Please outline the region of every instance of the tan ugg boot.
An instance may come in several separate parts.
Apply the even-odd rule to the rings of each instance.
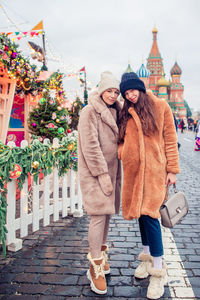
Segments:
[[[163,267],[161,270],[157,269],[156,269],[152,266],[149,271],[150,276],[151,275],[149,284],[147,292],[147,298],[152,299],[158,299],[163,296],[164,292],[164,285],[166,285],[168,281],[167,273],[166,269],[166,265],[163,261]]]
[[[151,268],[153,260],[153,258],[150,254],[146,254],[143,252],[141,252],[138,257],[138,259],[142,261],[139,265],[135,270],[134,276],[137,278],[142,279],[147,278],[149,275],[149,269]]]
[[[104,273],[104,263],[105,265],[104,259],[103,257],[97,258],[92,259],[91,253],[88,253],[87,257],[90,262],[90,267],[88,271],[87,272],[87,277],[90,281],[91,290],[98,294],[106,294],[107,292],[107,286]]]
[[[105,262],[104,269],[104,273],[105,275],[110,274],[110,265],[109,267],[106,251],[107,253],[109,249],[107,245],[105,244],[103,244],[101,248],[102,257],[103,257]]]

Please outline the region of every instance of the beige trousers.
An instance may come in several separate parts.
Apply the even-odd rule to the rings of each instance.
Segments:
[[[101,256],[101,246],[106,243],[109,228],[110,218],[112,216],[108,215],[91,215],[91,219],[90,220],[88,236],[90,252],[93,259],[96,258],[100,258]]]

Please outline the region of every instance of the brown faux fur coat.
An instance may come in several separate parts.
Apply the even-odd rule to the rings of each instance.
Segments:
[[[88,99],[89,103],[81,112],[78,127],[78,169],[80,184],[83,200],[84,207],[87,213],[92,215],[111,214],[119,213],[121,186],[121,162],[119,161],[117,153],[118,149],[117,141],[118,137],[118,128],[116,122],[116,109],[107,107],[103,100],[98,95],[97,90],[91,93]],[[113,188],[113,191],[110,196],[106,196],[102,190],[98,180],[98,176],[107,172],[110,176]],[[118,112],[121,108],[121,105],[117,100],[116,105]]]
[[[128,108],[132,118],[128,119],[125,135],[124,143],[119,145],[118,153],[123,165],[123,180],[122,207],[123,217],[128,220],[135,218],[139,218],[142,215],[148,215],[154,218],[159,218],[160,216],[159,210],[165,196],[166,190],[165,183],[167,173],[179,173],[177,139],[172,112],[168,104],[163,100],[153,95],[151,91],[147,91],[147,93],[154,101],[156,109],[158,133],[150,137],[143,135],[141,123],[139,118],[133,107]]]

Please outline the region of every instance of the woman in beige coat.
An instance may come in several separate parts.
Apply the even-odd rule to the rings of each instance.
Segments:
[[[120,109],[120,104],[117,100],[119,93],[119,83],[109,71],[103,73],[97,89],[91,93],[88,100],[89,104],[83,109],[80,115],[78,127],[78,167],[79,177],[83,200],[83,204],[86,211],[91,216],[88,235],[90,252],[87,256],[90,262],[90,268],[87,273],[87,277],[91,282],[91,289],[98,294],[105,294],[107,290],[105,275],[110,273],[110,269],[107,260],[106,252],[108,248],[106,244],[107,236],[109,228],[110,217],[112,214],[119,213],[120,201],[121,177],[121,169],[117,154],[118,129],[117,122]]]

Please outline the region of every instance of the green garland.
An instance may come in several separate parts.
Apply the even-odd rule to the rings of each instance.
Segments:
[[[7,231],[6,226],[6,222],[7,204],[6,200],[7,190],[6,186],[8,181],[11,181],[10,177],[10,173],[14,170],[16,164],[20,165],[22,172],[17,181],[17,187],[21,190],[25,181],[25,179],[29,174],[33,176],[34,182],[38,183],[39,174],[43,173],[45,177],[47,174],[51,174],[53,170],[53,167],[57,167],[59,176],[61,176],[68,172],[69,168],[77,172],[77,133],[76,131],[63,138],[63,140],[59,142],[59,147],[55,148],[52,144],[45,145],[36,139],[28,146],[23,149],[19,147],[14,147],[12,148],[0,142],[0,242],[3,246],[3,256],[6,257],[6,235]]]

